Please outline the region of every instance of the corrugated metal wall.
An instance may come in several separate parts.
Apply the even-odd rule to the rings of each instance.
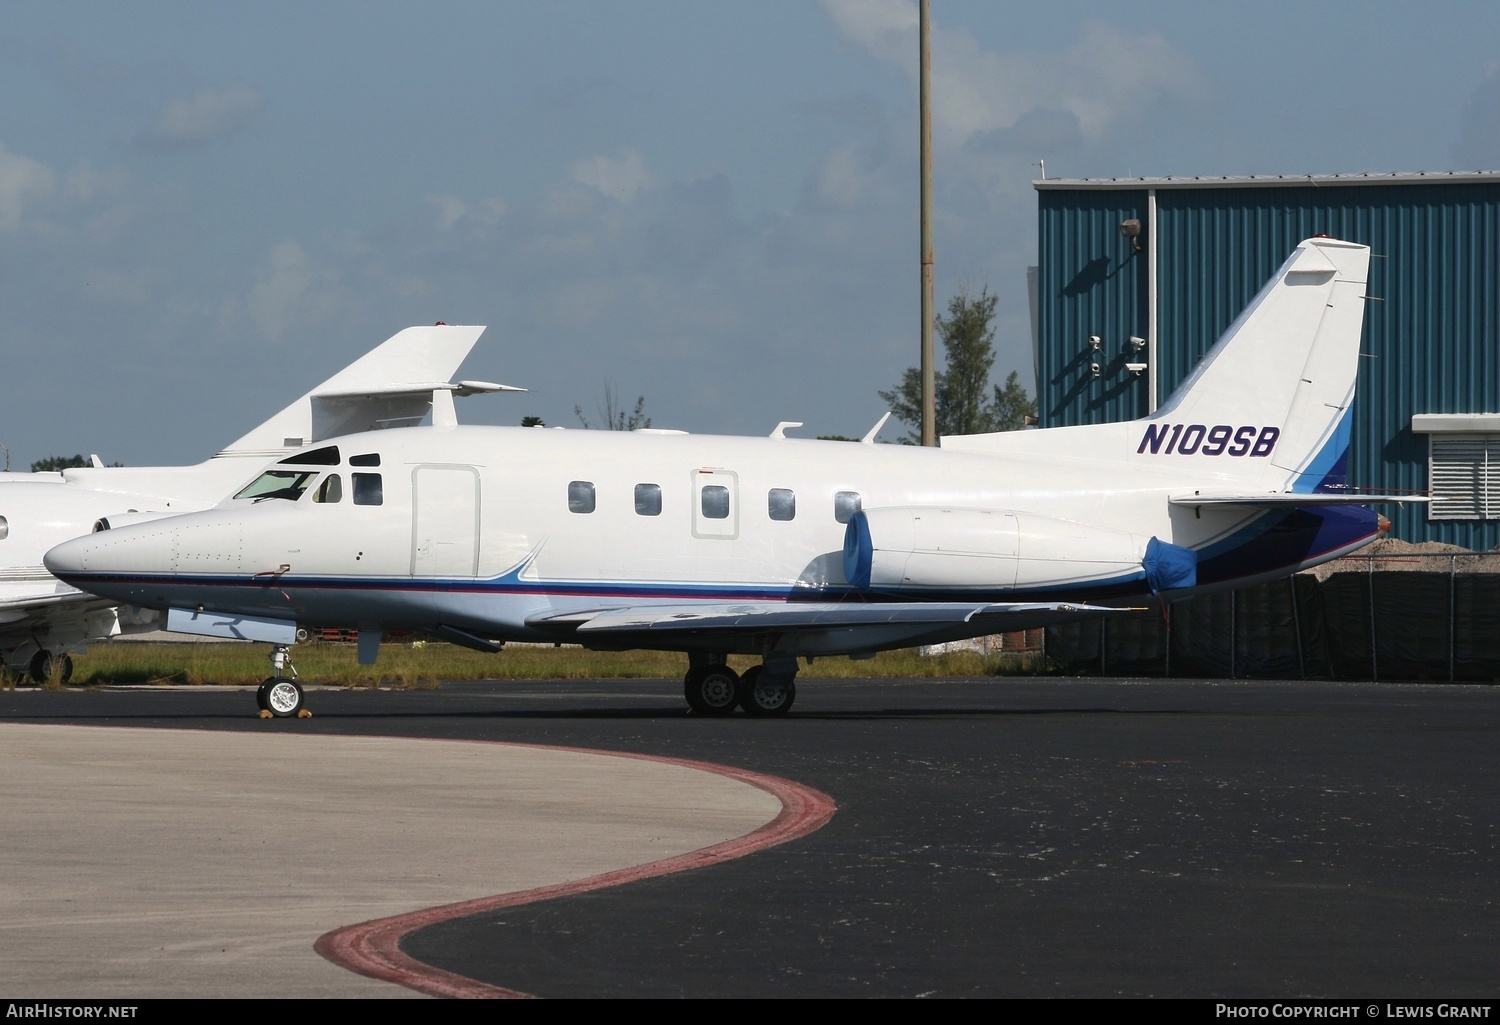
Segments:
[[[1156,186],[1158,267],[1158,395],[1163,402],[1302,238],[1321,233],[1370,245],[1373,253],[1366,321],[1356,408],[1349,482],[1360,487],[1422,491],[1427,488],[1427,438],[1410,432],[1412,414],[1500,412],[1500,184],[1487,183],[1194,187]],[[1147,383],[1123,367],[1128,335],[1147,334],[1147,263],[1120,234],[1120,221],[1134,216],[1146,224],[1147,188],[1044,188],[1039,191],[1038,404],[1044,426],[1128,419],[1146,414]],[[1500,521],[1429,521],[1425,507],[1388,508],[1397,536],[1413,541],[1440,540],[1484,551],[1500,543]],[[1102,377],[1092,378],[1087,351],[1089,334],[1103,335],[1110,360]]]
[[[1147,414],[1146,383],[1125,370],[1128,337],[1146,335],[1147,269],[1144,254],[1135,254],[1131,242],[1119,233],[1122,221],[1133,218],[1146,224],[1146,191],[1083,191],[1043,192],[1038,283],[1038,406],[1042,426],[1130,420]],[[1100,378],[1092,376],[1089,336],[1101,337],[1105,368]],[[1057,209],[1047,209],[1052,201],[1060,201]]]

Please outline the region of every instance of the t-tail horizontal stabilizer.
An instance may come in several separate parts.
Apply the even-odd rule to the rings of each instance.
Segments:
[[[448,383],[485,329],[480,326],[416,326],[401,331],[224,449],[220,455],[263,454],[270,458],[287,450],[332,437],[416,423],[427,414],[437,388],[464,395],[480,391],[513,390],[484,382]]]

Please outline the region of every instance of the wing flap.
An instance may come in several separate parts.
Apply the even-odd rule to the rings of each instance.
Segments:
[[[956,626],[967,625],[997,630],[1039,626],[1062,620],[1129,611],[1117,608],[1069,603],[843,603],[789,602],[638,606],[534,617],[527,624],[544,627],[550,625],[575,627],[579,634],[597,634],[675,631],[783,632],[906,625]]]

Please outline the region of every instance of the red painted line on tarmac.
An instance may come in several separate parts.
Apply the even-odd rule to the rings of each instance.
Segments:
[[[783,809],[774,819],[746,835],[677,856],[565,883],[445,905],[340,928],[319,937],[314,946],[318,953],[333,963],[357,973],[402,985],[433,996],[452,998],[529,998],[534,995],[492,985],[436,968],[405,955],[398,946],[405,936],[426,926],[463,917],[596,890],[728,861],[808,835],[825,825],[836,809],[832,798],[815,789],[782,778],[713,763],[638,754],[542,745],[514,744],[509,746],[594,754],[656,762],[710,772],[753,785],[779,798]]]

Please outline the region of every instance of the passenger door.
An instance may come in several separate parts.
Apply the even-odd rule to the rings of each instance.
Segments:
[[[477,572],[479,528],[479,474],[473,466],[418,466],[413,472],[413,526],[411,572],[414,577],[437,578],[473,578]]]

